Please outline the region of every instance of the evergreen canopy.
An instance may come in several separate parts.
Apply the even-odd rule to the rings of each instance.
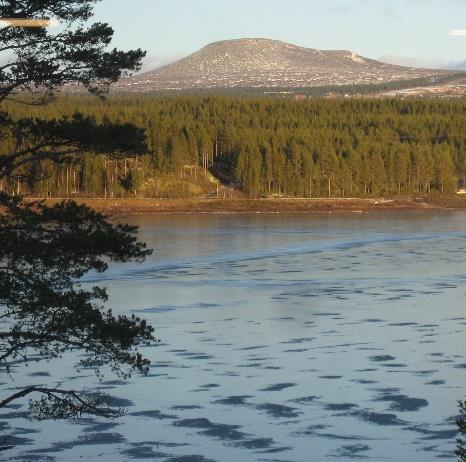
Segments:
[[[73,165],[61,167],[55,163],[43,162],[23,171],[24,176],[41,176],[42,180],[32,184],[4,183],[2,188],[12,191],[19,187],[38,196],[65,197],[72,195],[98,197],[158,196],[162,193],[152,187],[153,180],[165,175],[175,180],[193,181],[201,168],[211,170],[226,182],[231,182],[251,196],[334,197],[343,196],[352,197],[406,194],[450,193],[455,191],[458,178],[466,175],[466,100],[440,100],[362,99],[294,101],[277,99],[246,99],[226,97],[160,97],[128,95],[124,96],[110,96],[106,102],[84,96],[59,98],[44,111],[33,107],[16,106],[11,113],[18,119],[33,117],[40,111],[44,118],[55,120],[59,114],[73,114],[77,109],[100,123],[130,123],[146,131],[148,143],[145,153],[135,158],[96,156],[91,152],[77,158]],[[15,138],[11,135],[2,142],[13,144]],[[181,190],[172,194],[181,196],[186,193]]]

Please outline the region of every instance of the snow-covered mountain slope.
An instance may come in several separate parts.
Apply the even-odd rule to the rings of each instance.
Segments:
[[[256,38],[247,38],[212,43],[187,57],[165,66],[118,82],[115,86],[116,90],[143,91],[154,91],[168,89],[224,88],[284,87],[288,88],[351,84],[371,84],[411,79],[422,77],[440,75],[443,71],[410,68],[388,64],[362,57],[351,51],[340,51],[320,50],[301,47],[275,40]]]

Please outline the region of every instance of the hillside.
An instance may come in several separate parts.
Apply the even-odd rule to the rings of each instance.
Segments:
[[[395,81],[440,76],[448,72],[442,71],[410,68],[388,64],[362,57],[351,51],[341,50],[320,50],[302,47],[275,40],[256,38],[229,40],[212,43],[187,57],[165,66],[121,81],[114,86],[116,90],[143,92],[151,91],[217,88],[289,88],[343,85],[377,84]]]

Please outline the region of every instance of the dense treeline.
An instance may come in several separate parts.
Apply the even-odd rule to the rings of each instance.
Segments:
[[[303,197],[387,195],[454,191],[459,177],[466,173],[466,100],[366,100],[360,99],[295,102],[286,100],[213,97],[160,98],[127,96],[115,96],[103,101],[88,97],[61,97],[48,106],[36,107],[15,105],[8,108],[9,114],[18,119],[29,116],[52,119],[70,115],[77,111],[93,117],[98,121],[129,122],[146,129],[149,153],[136,159],[115,159],[88,153],[71,163],[60,165],[44,162],[29,167],[16,179],[0,184],[0,188],[13,192],[30,192],[37,195],[60,197],[78,196],[115,197],[160,195],[156,185],[159,178],[164,177],[181,186],[164,193],[172,196],[188,194],[182,182],[195,182],[209,169],[223,180],[235,184],[250,196],[269,196],[274,195]],[[4,136],[0,141],[0,152],[7,153],[16,147],[19,140]]]

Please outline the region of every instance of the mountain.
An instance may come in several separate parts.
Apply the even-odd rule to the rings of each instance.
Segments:
[[[444,71],[411,68],[388,64],[360,56],[353,52],[344,50],[336,51],[306,48],[274,40],[259,38],[246,38],[211,43],[194,53],[169,65],[120,81],[115,85],[115,89],[129,91],[146,91],[218,88],[271,88],[275,87],[290,88],[336,85],[384,83],[399,80],[409,80],[422,77],[441,75]]]

